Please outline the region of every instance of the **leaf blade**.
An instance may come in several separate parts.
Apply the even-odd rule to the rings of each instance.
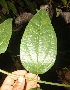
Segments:
[[[0,54],[5,52],[8,46],[10,38],[11,38],[12,32],[12,19],[8,19],[6,20],[2,23],[0,25]]]
[[[55,61],[57,52],[57,44],[56,35],[51,24],[51,22],[47,13],[45,12],[47,11],[41,10],[31,19],[31,20],[26,28],[26,29],[22,38],[20,48],[20,57],[22,65],[26,68],[26,70],[30,71],[32,73],[38,74],[42,74],[49,70],[53,65]]]

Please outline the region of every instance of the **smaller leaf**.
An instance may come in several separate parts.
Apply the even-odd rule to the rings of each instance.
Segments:
[[[12,34],[12,19],[8,19],[6,20],[2,23],[0,25],[0,54],[5,52],[7,49],[9,42],[10,39]]]
[[[7,2],[10,10],[12,10],[15,15],[18,16],[17,10],[15,6],[12,2],[8,1]]]
[[[0,3],[6,10],[8,13],[8,9],[7,2],[5,0],[0,0]]]

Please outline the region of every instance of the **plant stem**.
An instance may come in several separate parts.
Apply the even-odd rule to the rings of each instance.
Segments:
[[[26,78],[25,76],[25,79],[35,81],[33,82],[37,82],[47,84],[59,86],[70,87],[70,85],[66,84],[62,84],[49,82],[39,80],[30,78]],[[21,76],[14,74],[10,73],[0,69],[0,72],[11,76],[18,77],[19,78]]]
[[[6,74],[10,76],[18,77],[19,79],[19,75],[10,73],[6,71],[0,69],[0,72],[4,74]]]
[[[37,80],[37,82],[47,84],[59,86],[70,87],[70,85],[66,84],[62,84],[49,82],[38,80]],[[32,81],[36,81],[36,80],[34,80]]]

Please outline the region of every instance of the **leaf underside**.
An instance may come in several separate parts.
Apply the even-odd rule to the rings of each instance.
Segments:
[[[22,64],[25,68],[27,70],[32,73],[37,74],[42,74],[49,70],[54,64],[56,58],[57,50],[57,42],[56,35],[52,26],[49,16],[45,10],[42,10],[38,11],[38,13],[34,15],[34,16],[30,21],[26,28],[23,36],[22,37],[20,48],[20,59]]]

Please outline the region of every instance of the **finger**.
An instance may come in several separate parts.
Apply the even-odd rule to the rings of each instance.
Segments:
[[[37,84],[37,88],[40,88],[40,86],[41,85]]]
[[[39,86],[36,82],[30,81],[30,82],[26,84],[26,90],[28,90],[32,88],[38,88]]]
[[[7,76],[3,83],[4,84],[14,85],[13,84],[15,79],[16,80],[19,78],[15,76]],[[15,74],[23,76],[27,73],[25,70],[18,70],[11,73],[14,74]]]
[[[25,70],[18,70],[11,73],[15,74],[20,75],[22,76],[26,74],[28,72]]]
[[[21,76],[25,76],[26,73],[27,75],[27,71],[25,70],[18,70],[11,73],[14,74]],[[18,78],[19,77],[13,76],[11,76],[12,79],[17,80]]]
[[[16,79],[17,81],[18,77],[12,76],[7,76],[2,85],[1,89],[4,90],[5,90],[6,87],[8,90],[11,90],[12,87]],[[15,74],[24,76],[27,72],[24,70],[18,70],[11,73],[14,74]],[[3,88],[5,89],[2,89]]]
[[[40,87],[38,83],[37,85],[37,82],[31,81],[27,81],[26,88],[26,90],[29,90],[31,88],[35,88]],[[39,77],[38,76],[34,74],[28,73],[26,76],[30,78],[36,79],[39,80],[41,78]]]
[[[11,78],[9,77],[11,76],[7,76],[4,81],[2,85],[5,86],[3,85],[8,85],[12,86],[14,84],[14,80]]]
[[[16,85],[14,85],[12,90],[23,90],[25,86],[25,79],[23,77],[19,77],[15,84]]]
[[[35,78],[36,76],[36,74],[28,73],[24,76],[27,78]],[[28,80],[26,80],[26,83],[31,82]]]
[[[33,78],[37,75],[36,74],[28,73],[24,76],[29,78]]]
[[[35,84],[35,86],[34,84],[32,88],[40,88],[40,85],[39,84]]]
[[[10,86],[6,84],[4,84],[2,85],[0,90],[12,90],[13,86]]]

